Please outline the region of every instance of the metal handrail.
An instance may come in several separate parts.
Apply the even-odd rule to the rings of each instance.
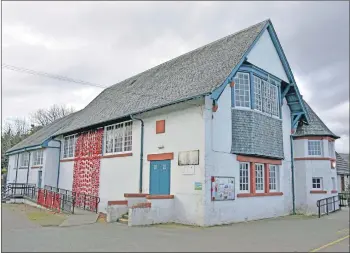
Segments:
[[[322,214],[321,213],[321,207],[325,206],[326,208],[326,213],[323,214],[325,214],[330,215],[328,214],[336,211],[341,210],[340,199],[339,194],[338,196],[334,196],[318,200],[316,204],[318,208],[318,217],[320,218]],[[332,207],[333,205],[333,209],[329,210],[330,208],[329,209],[330,205]],[[339,202],[339,204],[337,205],[335,204]]]

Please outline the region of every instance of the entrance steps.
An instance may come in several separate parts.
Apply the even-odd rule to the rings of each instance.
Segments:
[[[118,219],[117,222],[120,223],[128,225],[129,216],[127,212],[125,215],[124,213],[121,217],[121,218]]]

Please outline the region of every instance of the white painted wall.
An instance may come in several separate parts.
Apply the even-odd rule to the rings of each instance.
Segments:
[[[60,162],[60,167],[59,184],[59,188],[69,190],[71,191],[72,189],[73,182],[73,178],[74,162],[72,161],[68,161],[64,162]]]
[[[235,195],[239,194],[239,163],[236,159],[236,155],[230,153],[232,138],[223,130],[228,124],[231,128],[231,117],[221,117],[225,114],[228,114],[227,107],[221,105],[229,105],[229,110],[231,110],[231,96],[224,94],[231,92],[226,88],[223,95],[219,98],[217,112],[211,112],[211,100],[206,97],[206,108],[204,112],[205,124],[205,177],[206,181],[205,188],[205,214],[204,225],[212,225],[221,224],[279,216],[289,214],[291,210],[292,202],[291,192],[290,153],[290,132],[291,128],[289,107],[285,104],[282,109],[283,127],[283,140],[285,159],[280,167],[280,190],[285,194],[282,196],[272,196],[241,198],[237,198],[232,201],[211,201],[211,176],[227,176],[235,178]],[[229,139],[229,143],[226,141],[216,141],[225,138]],[[215,136],[215,141],[211,138]]]
[[[57,187],[58,166],[59,160],[59,149],[55,148],[46,148],[44,152],[44,156],[43,177],[44,178],[43,182],[44,182],[43,186],[46,185]]]
[[[17,168],[17,154],[13,154],[15,155],[10,155],[9,158],[7,177],[7,183],[15,183],[16,172]]]
[[[268,31],[266,29],[264,32],[248,55],[247,60],[251,63],[263,69],[281,79],[287,82],[289,82],[283,66],[275,48],[272,41]]]

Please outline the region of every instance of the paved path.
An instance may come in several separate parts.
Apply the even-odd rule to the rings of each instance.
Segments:
[[[349,235],[349,211],[343,210],[320,219],[313,217],[292,216],[283,218],[264,220],[207,228],[198,228],[170,225],[163,225],[147,227],[131,227],[114,223],[107,224],[99,223],[88,225],[69,227],[57,227],[33,228],[29,226],[26,230],[8,222],[3,224],[3,237],[2,243],[3,251],[81,251],[91,252],[95,251],[144,251],[169,251],[200,251],[204,252],[221,251],[233,252],[240,251],[281,252],[310,251],[314,249],[319,252],[340,251],[348,251],[348,238],[324,248],[321,247]],[[14,214],[4,212],[3,220]]]

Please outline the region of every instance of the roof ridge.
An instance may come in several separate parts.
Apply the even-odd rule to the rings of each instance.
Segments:
[[[127,81],[130,79],[136,78],[136,77],[149,71],[155,69],[173,61],[174,61],[179,58],[192,53],[196,51],[200,51],[202,49],[218,42],[232,36],[238,35],[238,34],[246,31],[262,24],[270,21],[270,19],[267,19],[260,22],[243,29],[238,31],[234,33],[218,39],[207,44],[203,45],[199,47],[189,51],[176,57],[164,62],[145,70],[137,74],[123,80],[117,83],[113,84],[105,89],[106,90],[113,87],[117,86],[117,85]]]

